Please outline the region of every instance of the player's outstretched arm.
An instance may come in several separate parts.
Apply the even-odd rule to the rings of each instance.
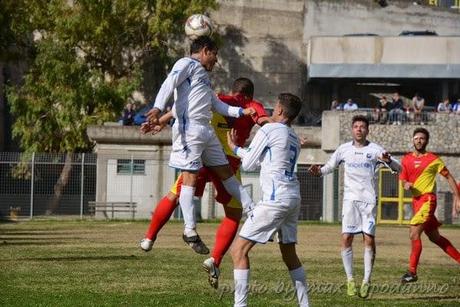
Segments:
[[[267,145],[268,140],[267,136],[265,132],[263,132],[263,128],[259,129],[247,149],[236,146],[235,141],[235,133],[233,128],[231,132],[228,132],[227,137],[228,144],[232,151],[241,158],[241,166],[244,170],[249,171],[255,170],[260,165],[260,161],[263,160],[265,149]]]
[[[398,160],[395,159],[391,157],[391,154],[387,152],[383,152],[381,156],[378,158],[383,164],[394,172],[398,173],[400,172],[402,167]]]
[[[169,111],[163,115],[159,118],[158,123],[154,124],[150,124],[148,121],[142,124],[140,129],[143,134],[149,133],[150,132],[154,135],[162,131],[162,130],[168,123],[173,117],[172,111]]]
[[[455,178],[449,173],[446,177],[447,180],[453,195],[453,207],[456,208],[457,213],[460,212],[460,192],[457,186]]]
[[[213,110],[214,110],[218,113],[225,116],[235,117],[237,118],[243,116],[248,116],[252,115],[256,113],[255,109],[251,107],[244,109],[240,107],[235,107],[228,104],[222,101],[215,95],[213,95],[212,100],[212,104]]]
[[[339,147],[332,155],[329,159],[324,166],[320,167],[320,175],[318,176],[325,175],[326,175],[332,172],[340,164],[342,160],[342,156],[341,151],[342,153],[342,147]]]

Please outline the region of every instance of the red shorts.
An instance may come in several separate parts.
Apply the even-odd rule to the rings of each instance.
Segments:
[[[206,167],[204,167],[199,170],[196,184],[195,197],[202,197],[204,192],[205,187],[207,182],[212,182],[214,187],[216,191],[216,195],[215,197],[216,201],[222,204],[229,205],[229,207],[241,208],[241,204],[237,200],[232,200],[232,196],[228,193],[219,177],[210,169]],[[231,169],[241,183],[241,178],[239,171],[240,164],[240,160],[233,157],[227,156]],[[176,195],[180,195],[180,191],[182,184],[182,175],[181,173],[169,191]]]
[[[438,228],[441,224],[437,219],[434,214],[436,207],[436,194],[425,194],[417,197],[413,197],[412,206],[413,211],[414,215],[410,221],[410,225],[417,225],[424,224],[424,230],[429,230],[427,231],[433,230]]]

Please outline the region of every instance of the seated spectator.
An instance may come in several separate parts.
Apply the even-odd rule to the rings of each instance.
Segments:
[[[122,112],[122,116],[121,120],[123,125],[133,125],[133,122],[135,114],[135,105],[131,103],[128,103]]]
[[[403,102],[399,95],[399,93],[395,92],[392,98],[392,108],[389,113],[389,115],[390,123],[394,125],[401,125],[404,118]]]
[[[352,99],[348,99],[346,103],[343,106],[343,110],[346,111],[353,111],[358,109],[358,105],[354,102],[353,103]]]
[[[445,98],[443,101],[438,104],[437,111],[439,113],[448,113],[452,112],[452,108],[450,104],[450,102],[448,98]]]
[[[452,110],[454,114],[460,115],[460,98],[458,98],[456,103],[453,105]]]
[[[414,114],[414,122],[418,124],[420,123],[423,125],[425,120],[424,119],[423,110],[425,106],[425,101],[423,97],[418,93],[416,93],[414,97],[412,99],[412,103]]]
[[[378,101],[375,108],[374,109],[374,121],[382,124],[386,123],[386,122],[388,118],[388,112],[391,108],[391,104],[392,103],[387,100],[386,96],[382,96]]]

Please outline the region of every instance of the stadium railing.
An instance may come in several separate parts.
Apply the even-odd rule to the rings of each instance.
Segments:
[[[408,111],[394,112],[390,111],[382,113],[383,112],[378,112],[373,108],[359,108],[358,111],[366,112],[368,120],[369,119],[370,124],[395,125],[409,124],[422,125],[435,123],[436,119],[435,113],[435,107],[425,107],[423,111],[419,113],[415,113],[412,111]]]

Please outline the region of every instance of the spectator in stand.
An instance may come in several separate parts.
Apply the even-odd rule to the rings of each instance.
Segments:
[[[392,108],[389,113],[390,122],[394,125],[401,125],[404,118],[403,102],[401,98],[400,97],[398,92],[395,92],[392,98]]]
[[[386,96],[382,96],[377,103],[377,104],[374,110],[374,121],[379,123],[384,124],[387,122],[388,118],[388,112],[391,108],[391,104],[392,103],[387,100]]]
[[[443,101],[438,104],[437,111],[439,113],[448,113],[452,112],[452,106],[451,108],[450,102],[448,98],[445,98]]]
[[[452,110],[454,114],[460,115],[460,98],[458,98],[456,103],[453,105]]]
[[[333,111],[338,110],[342,110],[342,107],[338,100],[339,99],[334,99],[331,103],[330,111],[331,110]]]
[[[136,113],[135,109],[135,105],[132,103],[128,103],[122,112],[122,116],[121,120],[123,125],[133,125],[135,113]]]
[[[353,111],[358,109],[358,105],[354,102],[353,101],[352,99],[348,99],[346,103],[343,106],[343,110],[346,111]]]
[[[416,93],[414,97],[412,99],[412,104],[414,112],[414,122],[417,124],[421,123],[423,126],[425,119],[424,121],[424,117],[423,110],[425,105],[425,101],[423,97],[418,93]]]

